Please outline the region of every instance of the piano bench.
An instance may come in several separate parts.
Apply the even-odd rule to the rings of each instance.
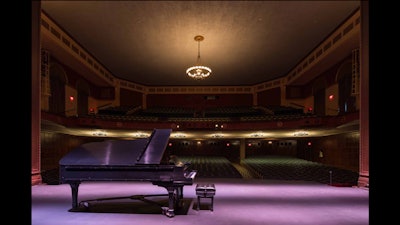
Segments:
[[[196,186],[197,204],[197,210],[201,209],[200,208],[200,199],[203,198],[210,198],[211,200],[211,206],[210,210],[213,211],[213,208],[214,196],[216,192],[216,189],[214,184],[209,184],[197,184]]]

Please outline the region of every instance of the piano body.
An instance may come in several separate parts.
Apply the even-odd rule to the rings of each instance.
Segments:
[[[167,162],[163,163],[162,162],[172,129],[154,129],[149,138],[144,138],[133,140],[109,140],[101,142],[92,142],[84,144],[74,149],[67,154],[59,161],[60,169],[60,183],[67,183],[70,185],[72,194],[72,208],[68,211],[80,211],[78,207],[78,193],[79,185],[84,181],[146,181],[159,186],[166,188],[169,200],[168,207],[162,207],[162,213],[170,217],[175,216],[174,208],[179,207],[180,202],[183,198],[183,187],[186,185],[192,185],[197,171],[189,171],[187,164],[172,164]]]

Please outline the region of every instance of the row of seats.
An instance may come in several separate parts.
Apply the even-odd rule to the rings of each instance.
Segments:
[[[126,115],[133,114],[139,110],[140,110],[141,107],[139,106],[112,106],[108,107],[101,109],[98,110],[98,114],[103,115]]]
[[[148,116],[127,115],[119,115],[101,114],[96,114],[98,115],[90,116],[90,118],[93,118],[105,120],[124,121],[136,121],[151,122],[155,122],[159,121],[159,119],[158,117]]]
[[[307,118],[318,117],[314,114],[290,114],[288,115],[271,115],[253,116],[248,116],[242,117],[241,116],[240,121],[270,121],[287,120],[291,120]]]
[[[302,115],[304,114],[302,109],[284,106],[259,107],[247,106],[236,106],[216,107],[208,108],[201,110],[197,110],[188,108],[170,107],[154,107],[143,109],[139,106],[113,106],[98,111],[98,114],[103,115],[126,115],[156,117],[188,117],[188,118],[192,117],[196,118],[201,117],[234,117],[238,118],[243,117],[248,117],[289,115]]]
[[[257,174],[252,178],[279,180],[294,180],[313,181],[326,184],[345,186],[352,186],[357,184],[358,176],[357,172],[347,170],[319,163],[296,158],[292,157],[275,155],[261,155],[259,156],[253,156],[241,160],[241,164],[242,168],[247,168],[250,174]],[[204,156],[191,156],[189,157],[180,157],[183,161],[191,163],[192,169],[198,170],[198,176],[201,177],[226,178],[240,178],[243,176],[239,172],[228,159],[224,157]]]
[[[357,184],[358,176],[357,172],[347,170],[315,162],[313,162],[301,159],[284,156],[277,156],[269,155],[267,156],[255,156],[244,159],[240,162],[244,165],[258,172],[262,179],[287,180],[294,180],[315,181],[326,184],[351,186]]]
[[[218,107],[205,109],[203,113],[205,118],[206,117],[224,117],[222,116],[228,117],[232,117],[253,116],[260,116],[266,114],[261,110],[255,107],[236,106],[238,107]]]
[[[240,174],[227,158],[220,156],[182,156],[178,158],[183,162],[190,162],[192,171],[196,169],[197,173],[196,177],[205,178],[242,178],[241,174]]]
[[[130,121],[158,122],[161,118],[156,116],[142,115],[129,115],[107,114],[95,114],[97,115],[85,116],[79,116],[84,117],[100,119],[105,120]],[[301,115],[275,115],[253,116],[246,116],[238,118],[238,120],[243,122],[254,121],[272,121],[291,120],[308,118],[317,117],[313,114],[303,114]],[[174,122],[226,122],[235,121],[230,117],[181,117],[174,115],[175,116],[168,117],[165,121]]]
[[[270,111],[275,115],[290,115],[301,114],[303,113],[303,109],[299,108],[296,108],[288,106],[267,106],[264,108],[266,108]]]

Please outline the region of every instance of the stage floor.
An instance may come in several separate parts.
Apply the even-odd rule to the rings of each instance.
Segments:
[[[246,224],[259,225],[369,225],[369,190],[355,187],[337,187],[315,182],[274,180],[243,179],[197,178],[192,186],[183,186],[183,203],[182,208],[176,210],[176,215],[170,218],[162,214],[161,206],[167,206],[167,196],[155,196],[149,197],[144,201],[137,197],[144,195],[150,195],[167,194],[166,189],[147,182],[130,181],[124,182],[84,182],[79,186],[78,202],[102,198],[127,197],[119,199],[100,201],[88,201],[89,205],[87,212],[69,212],[72,206],[71,189],[68,184],[54,185],[40,184],[31,187],[32,200],[31,205],[31,225],[125,225],[140,224],[153,225],[158,224],[189,225],[241,225]],[[201,199],[201,208],[197,211],[197,197],[194,189],[198,183],[215,183],[216,191],[214,198],[214,211],[210,210],[211,199]]]

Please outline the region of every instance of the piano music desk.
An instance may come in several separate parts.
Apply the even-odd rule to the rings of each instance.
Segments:
[[[216,192],[216,189],[214,184],[197,184],[196,186],[197,204],[197,210],[201,209],[200,208],[200,199],[203,198],[210,198],[211,200],[211,205],[210,210],[213,211],[213,208],[214,196]]]

